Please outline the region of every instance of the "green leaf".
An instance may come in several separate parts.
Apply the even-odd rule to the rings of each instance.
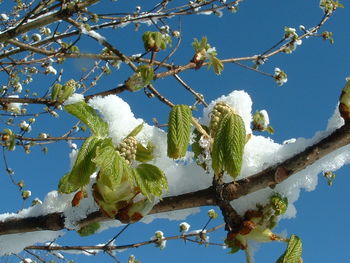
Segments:
[[[236,244],[235,240],[230,240],[226,239],[225,242],[225,243],[230,250],[229,253],[232,254],[233,254],[239,251],[240,249]]]
[[[152,81],[154,77],[154,71],[152,66],[150,65],[142,65],[137,68],[137,72],[140,72],[144,83],[144,86],[150,84],[151,84]]]
[[[62,85],[58,83],[57,83],[53,86],[51,94],[51,99],[53,100],[57,100],[58,95],[61,93]]]
[[[12,134],[8,137],[10,137],[8,143],[7,141],[6,145],[9,151],[13,151],[15,150],[16,142],[16,135],[14,134]]]
[[[146,51],[150,51],[157,52],[161,49],[165,50],[168,44],[170,45],[171,44],[171,40],[170,36],[163,34],[159,32],[146,31],[143,35],[142,38],[144,43],[144,47]]]
[[[280,194],[278,193],[276,193],[272,195],[270,199],[270,204],[272,208],[275,212],[276,215],[281,215],[285,213],[288,207],[288,199]]]
[[[159,197],[163,194],[161,193],[168,188],[167,180],[165,176],[163,171],[156,166],[149,164],[139,164],[134,170],[135,181],[137,185],[140,189],[142,194],[146,196],[149,200],[150,199],[155,196]]]
[[[176,159],[185,156],[188,146],[190,138],[190,134],[192,113],[191,108],[187,105],[175,105],[172,109],[169,114],[168,127],[167,142],[168,146],[167,151],[168,157]]]
[[[302,247],[302,243],[300,238],[295,235],[292,235],[288,243],[288,246],[285,252],[276,262],[277,263],[297,263],[301,262]]]
[[[59,97],[58,95],[57,99],[60,103],[61,102],[65,101],[69,97],[74,93],[75,89],[75,87],[73,86],[63,86],[62,93],[59,93]]]
[[[140,143],[137,144],[136,157],[135,159],[140,162],[144,162],[142,163],[148,162],[154,159],[154,149],[155,147],[150,141],[147,145],[147,147],[145,147]]]
[[[215,74],[217,75],[221,75],[222,70],[223,72],[224,66],[220,59],[219,59],[215,56],[211,56],[211,58],[210,59],[214,69]]]
[[[138,135],[140,133],[143,128],[144,123],[142,123],[136,127],[129,133],[127,137],[134,137]]]
[[[212,166],[216,175],[225,170],[234,180],[240,173],[243,159],[243,153],[246,140],[246,135],[244,123],[240,116],[232,112],[228,112],[220,121],[214,140],[212,154]]]
[[[125,85],[128,90],[132,92],[134,92],[144,88],[146,84],[145,83],[141,74],[141,72],[136,72],[125,81]]]
[[[100,168],[98,180],[105,185],[112,189],[114,189],[119,185],[123,177],[130,179],[132,175],[132,171],[130,167],[123,157],[122,158],[112,145],[108,145],[104,147],[99,147],[96,152],[96,157],[92,161]]]
[[[273,127],[269,125],[268,127],[267,125],[266,131],[271,134],[275,134],[273,133],[275,132]]]
[[[92,223],[88,225],[81,228],[77,231],[80,236],[85,237],[83,236],[88,236],[93,234],[100,228],[100,224],[97,222],[93,222],[95,223]]]
[[[73,115],[79,119],[88,126],[91,130],[93,134],[99,137],[107,137],[108,135],[108,124],[102,120],[102,118],[98,115],[94,109],[85,103],[86,102],[81,101],[73,104],[67,105],[64,107],[67,112]]]
[[[350,77],[349,77],[345,80],[347,80],[346,84],[342,91],[341,95],[339,99],[339,111],[341,116],[345,121],[349,121],[350,119]]]
[[[96,165],[92,161],[96,154],[96,149],[98,145],[104,143],[104,141],[94,136],[90,136],[92,137],[87,138],[81,147],[78,154],[77,158],[71,171],[67,174],[60,180],[59,187],[59,191],[63,193],[70,193],[83,186],[89,183],[91,174],[96,171]]]
[[[206,50],[211,47],[210,46],[208,43],[208,41],[207,37],[202,37],[201,42],[199,42],[197,38],[194,38],[194,40],[192,44],[192,45],[194,48],[196,53],[199,52],[203,51],[201,50]]]
[[[66,173],[60,180],[58,186],[58,192],[67,194],[72,193],[78,190],[80,187],[76,185],[70,183],[69,180],[69,173]]]

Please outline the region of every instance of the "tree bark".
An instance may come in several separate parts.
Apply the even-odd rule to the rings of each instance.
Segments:
[[[347,123],[325,138],[295,155],[278,164],[272,166],[256,174],[249,176],[234,183],[225,184],[223,188],[223,197],[227,200],[231,201],[240,197],[267,187],[273,187],[282,182],[294,174],[304,169],[326,155],[350,143],[350,123]],[[59,230],[64,229],[64,214],[58,212],[37,217],[21,218],[8,218],[4,221],[0,223],[0,235],[29,232],[44,230]],[[153,208],[150,214],[172,211],[196,207],[217,205],[217,200],[215,196],[215,192],[212,187],[205,189],[176,196],[166,197],[156,205]],[[83,226],[93,222],[111,220],[99,212],[94,212],[78,223]]]

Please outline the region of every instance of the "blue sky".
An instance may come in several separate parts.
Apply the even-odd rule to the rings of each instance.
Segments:
[[[349,8],[344,1],[345,9],[339,9],[321,31],[333,31],[335,41],[333,45],[321,38],[305,39],[292,55],[280,54],[271,58],[261,69],[272,74],[275,67],[281,67],[288,75],[288,82],[281,88],[270,78],[234,65],[226,64],[223,74],[218,77],[210,70],[205,69],[186,71],[180,76],[209,101],[229,92],[243,89],[251,95],[253,102],[253,110],[265,109],[269,112],[271,124],[276,132],[270,138],[280,143],[289,138],[310,137],[317,131],[325,129],[328,118],[332,115],[349,72],[350,52],[350,31]],[[246,0],[241,5],[236,15],[225,12],[221,19],[215,16],[191,16],[181,18],[183,42],[174,57],[175,64],[185,64],[190,60],[193,54],[191,43],[194,37],[199,38],[207,36],[211,45],[216,47],[219,58],[248,56],[258,54],[269,48],[282,38],[284,26],[299,28],[301,24],[308,28],[317,24],[323,15],[317,1],[288,0],[282,1],[270,0],[262,1]],[[288,234],[296,234],[302,238],[304,247],[303,258],[305,262],[340,262],[349,256],[348,239],[350,232],[346,226],[350,213],[346,186],[350,185],[349,167],[345,167],[336,172],[337,177],[332,187],[328,186],[326,180],[320,176],[317,189],[311,193],[303,191],[296,205],[298,212],[295,219],[281,221],[275,232],[287,231]],[[8,154],[9,165],[16,170],[15,179],[24,179],[33,196],[43,198],[48,191],[56,189],[58,180],[69,168],[68,146],[64,142],[49,146],[49,154],[43,155],[39,149],[33,149],[32,155],[24,155],[20,148],[16,152]],[[126,251],[117,256],[121,262],[125,262],[129,254],[133,254],[143,262],[198,262],[227,261],[244,262],[243,252],[231,255],[221,248],[200,246],[180,241],[171,241],[163,252],[151,246]],[[147,99],[143,92],[134,94],[126,93],[120,96],[130,103],[136,116],[141,117],[150,123],[152,118],[157,117],[161,124],[166,122],[168,109],[158,101]],[[141,38],[143,31],[153,30],[142,24],[139,32],[134,32],[133,25],[116,31],[104,30],[108,40],[129,55],[143,52]],[[130,227],[117,243],[122,244],[138,241],[148,240],[156,230],[161,230],[168,235],[178,234],[178,222],[170,222],[166,220],[158,220],[149,225],[137,224]],[[15,186],[11,184],[3,168],[3,174],[0,178],[2,189],[0,196],[2,200],[1,212],[13,212],[21,208],[22,202]],[[175,104],[193,103],[193,99],[172,79],[155,81],[155,85],[163,95],[168,96]],[[44,117],[31,133],[34,137],[40,131],[46,131],[54,135],[60,135],[68,125],[73,123],[74,119],[63,114],[64,118],[56,120]],[[112,229],[90,238],[78,238],[76,233],[69,233],[60,240],[59,244],[95,244],[105,242],[119,230]],[[285,246],[279,243],[262,245],[255,255],[256,262],[274,262],[282,252]],[[124,81],[131,72],[123,65],[121,70],[103,78],[96,89],[109,89]],[[142,5],[142,1],[128,1],[108,2],[104,8],[118,12],[131,6]],[[81,62],[69,61],[65,67],[65,80],[81,75]],[[195,230],[204,225],[207,219],[206,212],[209,208],[203,208],[202,213],[190,217],[186,220]],[[46,77],[33,81],[33,90],[44,91],[55,77]],[[101,48],[97,43],[85,37],[86,41],[80,50],[88,52]],[[224,231],[219,231],[210,238],[220,243],[225,237]],[[97,261],[94,257],[83,258],[74,256],[70,257],[80,262]],[[179,24],[179,19],[171,19],[168,23],[176,28]],[[100,6],[98,11],[107,12]],[[221,223],[221,219],[211,225]],[[89,65],[89,61],[85,61],[84,65]]]

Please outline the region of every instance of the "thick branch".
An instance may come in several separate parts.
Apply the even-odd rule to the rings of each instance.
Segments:
[[[307,148],[303,151],[288,159],[283,162],[268,168],[256,174],[240,180],[233,184],[225,184],[223,191],[224,198],[232,200],[267,187],[272,187],[288,178],[290,176],[304,169],[326,155],[350,143],[350,123],[346,123],[345,125],[338,129],[330,135],[319,142]],[[15,233],[19,233],[43,230],[58,230],[64,228],[64,218],[62,213],[54,213],[43,216],[28,218],[10,218],[0,223],[0,235]],[[217,203],[213,189],[211,187],[199,191],[176,196],[166,197],[153,208],[151,212],[152,214],[202,206],[212,205],[216,205]],[[85,220],[80,222],[82,226],[95,221],[109,220],[99,212],[91,213]]]

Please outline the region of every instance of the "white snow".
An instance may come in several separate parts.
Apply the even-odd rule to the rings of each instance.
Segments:
[[[166,132],[158,128],[145,123],[141,132],[137,136],[137,140],[146,145],[150,139],[156,147],[155,158],[152,162],[164,171],[168,179],[169,189],[163,196],[173,196],[206,188],[211,185],[213,175],[207,173],[194,162],[192,153],[188,153],[182,161],[175,161],[167,157],[166,150]],[[267,200],[274,190],[285,195],[289,201],[289,207],[284,217],[289,218],[296,216],[296,209],[293,203],[298,199],[301,188],[310,191],[314,190],[317,184],[317,175],[325,171],[333,171],[350,162],[350,146],[345,146],[323,158],[299,173],[292,176],[273,190],[264,189],[232,201],[232,203],[239,213],[243,213],[248,209],[254,208],[257,202],[262,203]],[[279,144],[267,137],[252,135],[245,147],[244,158],[241,174],[238,179],[252,175],[272,165],[282,161],[292,156],[325,137],[344,123],[336,108],[333,117],[329,120],[327,129],[321,132],[317,132],[313,138],[309,139],[301,138],[290,140],[285,144]],[[21,218],[31,216],[43,215],[54,212],[64,212],[66,217],[65,226],[70,229],[74,229],[76,222],[92,212],[98,210],[90,191],[89,198],[83,199],[79,207],[71,207],[71,200],[75,194],[61,195],[55,191],[49,192],[43,203],[23,210],[16,214],[0,214],[0,221],[13,217]],[[103,98],[97,96],[89,101],[89,105],[98,110],[102,117],[109,124],[109,134],[114,144],[118,144],[126,136],[138,125],[144,120],[135,118],[129,105],[119,97],[111,95]],[[252,132],[250,126],[252,119],[251,111],[252,103],[250,96],[245,91],[234,91],[227,96],[223,96],[212,102],[203,112],[201,123],[208,125],[210,118],[210,112],[216,102],[223,101],[230,105],[243,118],[247,134]],[[42,231],[24,234],[0,236],[0,255],[12,252],[17,253],[25,246],[54,239],[63,233]],[[189,215],[198,212],[199,208],[189,209],[146,216],[141,222],[149,223],[158,218],[167,218],[171,220],[183,220]],[[103,223],[100,230],[121,225],[117,220]],[[73,150],[70,156],[73,161],[77,152]],[[19,245],[11,246],[15,242]]]
[[[63,235],[65,233],[62,231],[36,231],[38,232],[33,232],[17,234],[3,235],[0,238],[0,255],[5,255],[13,253],[20,253],[24,248],[28,246],[37,243],[41,242],[40,243],[44,242],[48,240],[53,240],[58,238],[58,237]]]
[[[74,93],[64,102],[65,107],[67,105],[68,105],[76,103],[82,101],[84,101],[84,96],[82,94]]]
[[[22,103],[9,103],[8,106],[8,110],[15,113],[20,113],[21,109]],[[19,96],[17,95],[10,95],[7,97],[12,98],[19,98]]]
[[[104,37],[97,32],[93,30],[86,30],[84,26],[81,26],[80,29],[82,33],[88,35],[93,38],[97,40],[101,45],[106,41],[105,37]]]

